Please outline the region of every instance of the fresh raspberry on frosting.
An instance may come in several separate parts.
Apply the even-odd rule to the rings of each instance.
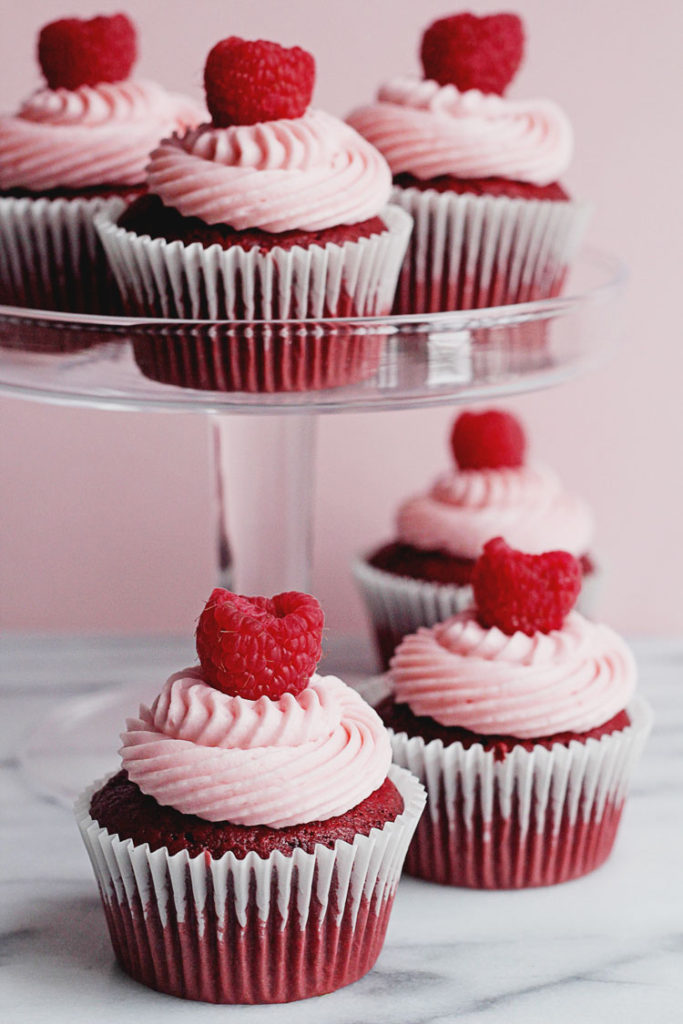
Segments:
[[[53,89],[62,88],[74,90],[81,86],[94,86],[105,82],[114,83],[127,79],[137,58],[137,42],[135,26],[124,13],[110,16],[99,16],[88,20],[77,18],[65,18],[48,24],[40,31],[38,43],[38,59],[49,87]]]
[[[521,19],[516,14],[504,13],[482,17],[467,13],[462,13],[437,20],[428,27],[423,35],[420,54],[426,77],[444,85],[453,84],[461,91],[477,89],[485,93],[497,93],[502,95],[516,73],[522,60],[524,47],[524,33]]]
[[[451,445],[454,456],[460,469],[484,469],[517,468],[524,464],[526,445],[525,433],[519,420],[510,413],[500,410],[488,410],[481,412],[463,412],[455,419],[451,435]]]
[[[473,570],[472,583],[479,624],[487,628],[496,627],[509,636],[519,631],[533,637],[536,632],[548,633],[562,628],[565,618],[574,606],[580,590],[582,577],[580,562],[566,551],[553,551],[538,555],[529,555],[509,547],[499,536],[487,543]]]
[[[197,650],[206,682],[225,693],[254,700],[264,695],[276,701],[285,693],[297,694],[306,687],[321,656],[321,641],[324,618],[319,602],[312,596],[297,592],[285,592],[271,598],[241,596],[217,587],[211,595],[200,617],[196,633]]]
[[[245,125],[274,120],[298,118],[304,114],[311,100],[315,79],[315,62],[312,55],[299,47],[285,48],[275,43],[262,40],[249,41],[233,36],[218,42],[210,52],[205,65],[204,80],[208,107],[215,125],[220,128],[240,124]]]

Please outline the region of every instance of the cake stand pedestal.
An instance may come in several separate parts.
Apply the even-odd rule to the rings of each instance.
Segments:
[[[564,296],[511,306],[411,316],[269,323],[186,321],[79,315],[0,307],[0,392],[48,402],[114,409],[201,412],[208,414],[216,469],[217,570],[214,581],[241,592],[267,595],[310,586],[315,431],[318,414],[422,407],[491,400],[560,383],[603,362],[614,348],[621,334],[617,300],[625,286],[625,270],[615,258],[596,250],[585,250],[573,268]],[[40,723],[18,752],[31,766],[31,779],[47,791],[65,796],[57,765],[69,755],[69,708],[64,704],[56,721]],[[233,390],[226,358],[250,352],[249,372],[236,370],[242,390]],[[108,711],[122,722],[130,710],[128,694],[120,710],[114,701]],[[329,366],[334,368],[335,387],[315,387],[316,380],[329,380]],[[87,710],[72,708],[82,727],[87,721]],[[224,355],[215,373],[217,351]],[[111,758],[111,746],[102,749]]]

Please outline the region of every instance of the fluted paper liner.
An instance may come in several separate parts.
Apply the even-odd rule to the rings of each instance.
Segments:
[[[0,302],[10,305],[75,312],[116,312],[116,288],[92,221],[98,212],[109,212],[115,218],[125,204],[119,197],[63,198],[0,197]]]
[[[386,334],[369,326],[327,325],[325,330],[268,323],[273,320],[382,315],[389,313],[413,221],[400,208],[389,206],[382,213],[386,231],[354,242],[270,250],[230,248],[156,239],[121,229],[107,213],[97,219],[97,228],[129,312],[138,314],[182,318],[268,321],[248,327],[242,325],[190,326],[135,337],[135,360],[145,376],[163,383],[203,390],[259,392],[303,391],[342,386],[372,377],[379,367]]]
[[[243,249],[238,245],[225,249],[215,243],[205,248],[198,241],[190,244],[137,234],[116,225],[117,216],[104,212],[96,218],[96,227],[120,289],[131,311],[153,316],[199,319],[314,319],[333,316],[369,316],[385,314],[391,309],[396,283],[412,226],[410,215],[395,206],[387,206],[381,215],[387,229],[382,233],[339,245],[332,243],[261,252],[257,247]]]
[[[599,866],[611,852],[631,776],[651,727],[652,714],[648,704],[638,696],[627,708],[631,724],[623,729],[594,739],[552,745],[549,749],[536,744],[531,751],[517,745],[503,757],[477,743],[466,749],[459,741],[445,746],[441,740],[429,741],[402,733],[391,733],[394,762],[415,774],[427,786],[427,807],[405,861],[407,872],[443,884],[483,888],[517,888],[558,883],[584,875]]]
[[[104,780],[90,786],[75,804],[75,813],[99,886],[115,954],[124,970],[142,983],[172,995],[218,1003],[285,1002],[327,992],[356,980],[370,969],[380,952],[405,854],[426,800],[423,786],[407,772],[392,765],[389,775],[404,799],[404,811],[394,820],[349,843],[339,839],[331,850],[319,844],[311,854],[298,849],[287,857],[277,850],[265,859],[251,852],[241,860],[230,852],[215,860],[209,854],[190,857],[186,850],[170,856],[166,848],[151,852],[147,843],[138,846],[103,829],[89,814],[90,799]]]
[[[567,271],[578,249],[590,216],[590,208],[587,204],[569,201],[515,199],[497,196],[483,196],[394,187],[391,200],[413,216],[415,224],[397,290],[394,311],[398,313],[427,313],[445,310],[470,309],[531,301],[559,294]]]
[[[352,569],[355,580],[361,592],[374,630],[377,649],[382,668],[386,669],[396,647],[405,636],[415,632],[420,626],[430,627],[449,618],[471,606],[473,602],[471,585],[446,584],[421,580],[395,574],[374,567],[362,556],[353,562]],[[590,617],[595,607],[599,572],[597,569],[586,578],[576,605],[578,611]]]

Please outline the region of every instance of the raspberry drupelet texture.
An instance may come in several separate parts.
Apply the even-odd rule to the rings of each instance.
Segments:
[[[548,633],[562,628],[566,616],[573,608],[581,588],[582,573],[579,561],[566,551],[553,551],[538,555],[530,555],[510,548],[499,536],[487,543],[473,570],[472,581],[478,621],[486,628],[496,627],[509,636],[519,631],[531,636],[538,632]]]
[[[297,592],[285,592],[271,598],[241,596],[217,587],[212,593],[200,617],[196,632],[197,653],[207,682],[225,693],[255,700],[264,695],[276,701],[285,693],[297,694],[307,685],[321,656],[321,644],[324,616],[318,601],[310,595]]]
[[[67,18],[48,23],[40,32],[38,43],[38,59],[48,85],[52,89],[62,88],[73,90],[85,85],[92,86],[106,82],[118,82],[128,78],[137,57],[137,40],[135,26],[125,14],[116,14],[111,16],[99,16],[91,19]]]
[[[420,55],[426,77],[444,85],[453,84],[461,91],[477,89],[485,93],[502,94],[515,75],[522,61],[524,49],[524,34],[522,20],[516,14],[504,13],[481,17],[468,13],[462,13],[437,20],[426,29],[422,39]]]
[[[514,468],[523,465],[526,451],[526,437],[522,426],[518,419],[510,413],[499,410],[489,410],[482,412],[463,412],[456,418],[451,435],[451,445],[454,456],[460,469],[483,469]]]
[[[285,48],[275,43],[262,40],[249,41],[233,36],[218,42],[210,52],[206,62],[204,76],[207,104],[214,123],[217,127],[254,124],[260,122],[302,116],[310,103],[315,80],[315,62],[312,55],[299,47]]]

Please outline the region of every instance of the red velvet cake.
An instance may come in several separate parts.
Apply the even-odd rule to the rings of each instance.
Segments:
[[[481,888],[516,888],[553,884],[581,876],[600,866],[612,850],[631,774],[650,727],[651,714],[644,700],[635,697],[636,664],[624,641],[608,627],[590,622],[571,609],[581,586],[581,569],[575,557],[559,550],[535,556],[516,551],[499,538],[487,543],[473,573],[474,605],[444,622],[405,637],[393,657],[388,679],[392,694],[379,706],[384,722],[391,728],[394,762],[409,766],[428,786],[428,805],[406,859],[408,872],[443,884]]]
[[[385,233],[386,227],[381,218],[376,216],[359,223],[335,226],[308,232],[296,229],[274,234],[254,228],[238,230],[226,224],[208,224],[197,217],[185,217],[176,210],[164,205],[158,196],[145,193],[120,214],[118,225],[138,235],[149,235],[152,239],[159,238],[168,242],[179,241],[186,245],[198,243],[205,248],[215,244],[226,250],[234,246],[249,250],[256,249],[263,254],[278,248],[288,251],[296,247],[319,246],[324,248],[327,244],[340,245]]]
[[[507,411],[490,410],[481,413],[465,412],[456,418],[450,438],[454,469],[438,478],[429,491],[412,497],[400,506],[397,516],[397,538],[373,550],[354,565],[354,573],[366,600],[382,665],[386,668],[399,639],[421,626],[430,626],[467,607],[471,601],[472,572],[485,542],[498,534],[506,535],[517,546],[536,553],[555,547],[568,550],[579,559],[584,574],[580,610],[592,615],[597,574],[592,556],[588,553],[593,541],[593,517],[585,501],[565,490],[558,479],[549,469],[527,463],[525,434],[521,423]]]
[[[216,44],[206,60],[205,87],[212,123],[163,141],[151,155],[147,171],[148,198],[142,199],[117,218],[103,213],[97,227],[129,310],[136,314],[196,320],[267,321],[374,316],[389,314],[412,223],[407,213],[389,204],[392,174],[382,155],[344,122],[309,106],[315,80],[313,57],[298,47],[287,49],[275,43],[228,38]],[[207,344],[206,328],[180,328],[169,338],[135,344],[136,362],[147,376],[167,384],[210,390],[233,391],[309,390],[345,385],[371,376],[378,368],[384,336],[364,329],[303,329],[288,325],[275,329],[227,324],[212,331]]]
[[[343,814],[323,821],[316,821],[276,829],[260,825],[244,826],[225,822],[208,822],[194,815],[181,814],[171,807],[159,805],[153,797],[147,796],[121,770],[93,795],[89,813],[103,828],[122,839],[131,839],[135,845],[148,844],[151,851],[166,848],[171,855],[185,849],[191,857],[206,853],[217,860],[229,851],[241,860],[251,851],[265,860],[276,850],[289,857],[296,848],[313,855],[318,844],[332,849],[338,840],[352,843],[356,835],[368,836],[373,829],[380,829],[404,811],[403,800],[395,785],[387,778],[377,790],[360,803]]]
[[[129,200],[142,192],[145,166],[150,151],[165,134],[199,124],[203,116],[202,108],[187,98],[169,93],[155,83],[129,77],[137,57],[136,29],[125,13],[88,19],[66,18],[45,25],[39,36],[38,57],[46,83],[26,100],[16,115],[0,115],[0,303],[77,312],[120,312],[116,289],[92,223],[95,214],[106,209],[119,210],[122,199]],[[63,349],[84,347],[63,332]]]
[[[77,803],[76,816],[98,880],[115,955],[125,971],[143,984],[175,996],[218,1003],[286,1002],[332,991],[366,974],[380,953],[405,853],[425,802],[424,789],[408,772],[392,766],[389,735],[375,711],[339,679],[316,675],[324,618],[315,598],[294,591],[267,598],[249,598],[216,589],[199,618],[196,636],[200,665],[172,675],[152,705],[127,721],[121,748],[122,769],[103,783],[89,788]]]
[[[384,153],[394,176],[393,200],[413,215],[415,226],[396,296],[395,313],[425,313],[523,302],[558,295],[588,219],[586,208],[572,201],[559,179],[569,165],[573,148],[572,128],[563,112],[548,100],[514,101],[503,96],[523,59],[524,29],[516,14],[477,15],[462,13],[437,20],[424,32],[420,55],[425,78],[397,77],[380,88],[375,102],[352,112],[347,121]]]

